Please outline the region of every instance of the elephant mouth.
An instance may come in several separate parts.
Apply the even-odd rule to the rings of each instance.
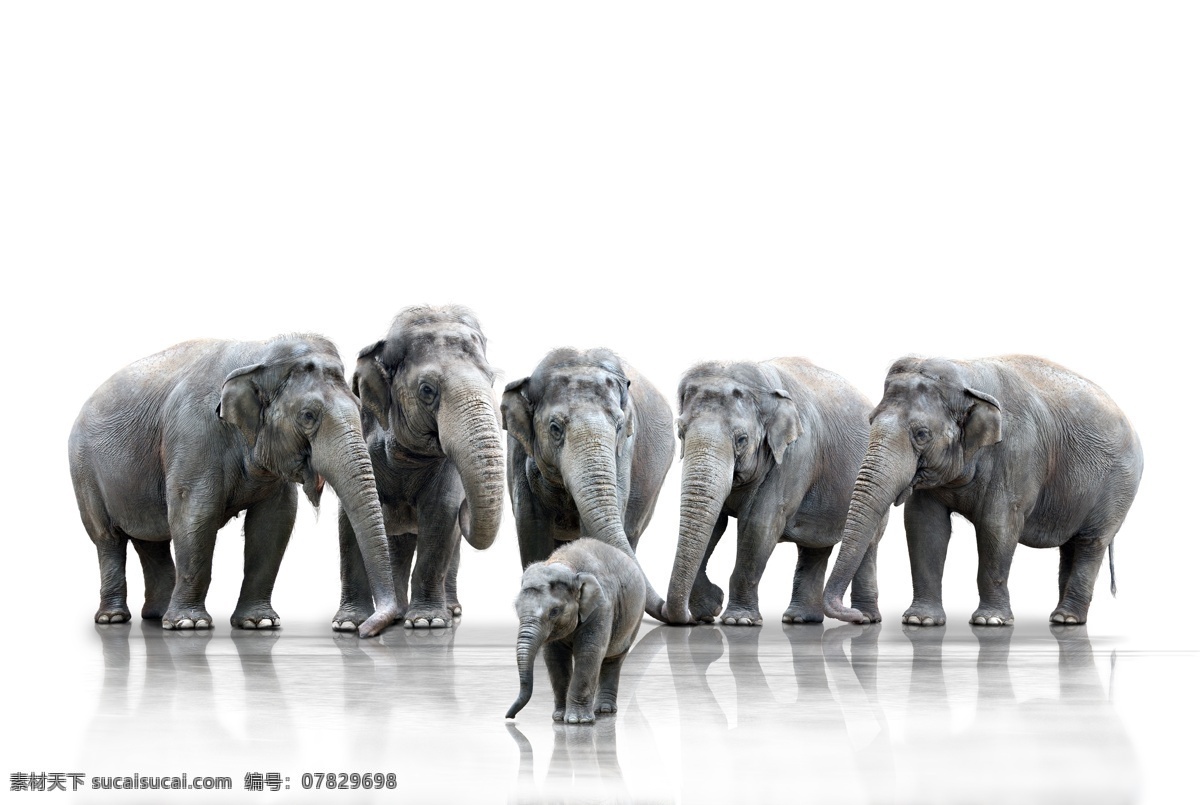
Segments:
[[[314,470],[312,469],[311,465],[304,465],[302,485],[306,496],[315,508],[319,508],[321,496],[326,484],[325,478]]]

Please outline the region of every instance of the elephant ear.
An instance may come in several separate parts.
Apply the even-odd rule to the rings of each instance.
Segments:
[[[969,460],[978,449],[999,443],[1002,439],[1002,411],[999,401],[987,393],[966,387],[964,391],[970,405],[964,418],[962,426],[964,447],[964,459]]]
[[[801,436],[804,432],[800,419],[798,409],[788,392],[782,389],[775,389],[771,394],[765,412],[765,422],[768,443],[777,464],[782,464],[784,452],[789,444]]]
[[[502,427],[519,442],[528,455],[533,455],[533,432],[532,427],[533,407],[525,392],[528,386],[529,377],[508,383],[502,396],[501,407]]]
[[[631,408],[631,399],[629,392],[631,381],[624,377],[618,377],[618,385],[620,393],[620,406],[625,417],[625,424],[623,432],[616,442],[616,455],[621,458],[627,446],[631,446],[634,435],[635,421]]]
[[[587,621],[598,608],[605,604],[607,600],[597,578],[590,573],[580,572],[576,576],[578,604],[580,622]]]
[[[268,399],[260,383],[264,364],[256,364],[235,370],[227,376],[221,389],[220,401],[216,410],[217,415],[221,420],[237,427],[251,448],[255,445]]]
[[[352,391],[360,398],[363,408],[368,412],[385,428],[388,421],[388,410],[391,404],[390,385],[387,371],[378,358],[379,354],[386,342],[382,340],[364,349],[359,353],[352,381]]]

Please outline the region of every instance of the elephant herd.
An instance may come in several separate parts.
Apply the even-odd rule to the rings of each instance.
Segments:
[[[914,592],[904,623],[928,626],[945,623],[940,583],[954,512],[972,522],[977,533],[979,606],[970,622],[999,626],[1013,623],[1007,580],[1016,545],[1060,549],[1059,599],[1052,622],[1084,623],[1102,562],[1134,498],[1143,468],[1140,441],[1125,416],[1100,388],[1059,365],[1027,355],[967,361],[902,357],[888,371],[882,400],[876,407],[838,375],[799,358],[694,365],[681,376],[675,408],[632,366],[608,350],[555,349],[526,377],[506,385],[497,409],[482,327],[465,307],[423,307],[402,310],[384,338],[360,351],[350,384],[334,344],[318,335],[283,336],[265,342],[189,341],[129,365],[107,380],[82,407],[69,439],[70,470],[84,527],[97,549],[101,579],[99,624],[129,620],[124,563],[132,541],[146,578],[142,618],[159,619],[167,630],[212,627],[205,605],[217,530],[245,511],[245,572],[232,623],[235,628],[276,628],[271,592],[297,514],[297,484],[315,505],[328,481],[337,495],[342,593],[332,627],[372,637],[398,619],[415,628],[445,627],[461,612],[456,583],[461,541],[485,550],[497,537],[507,484],[523,567],[547,560],[558,547],[584,536],[606,543],[631,558],[643,611],[662,622],[761,625],[758,584],[776,543],[792,541],[799,552],[785,622],[878,621],[875,553],[892,505],[903,505]],[[635,548],[649,523],[678,438],[682,462],[678,546],[670,578],[661,596],[636,562]],[[736,561],[727,594],[707,576],[707,562],[732,517],[737,520]],[[837,543],[842,546],[827,580],[827,561]]]

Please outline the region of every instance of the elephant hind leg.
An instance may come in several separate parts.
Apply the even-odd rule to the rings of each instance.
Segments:
[[[127,602],[126,562],[128,538],[112,526],[98,489],[85,481],[77,481],[77,496],[84,527],[96,548],[101,580],[99,606],[94,616],[95,622],[102,624],[127,622],[131,617]]]
[[[1084,534],[1077,535],[1060,547],[1060,562],[1059,579],[1060,601],[1050,617],[1051,623],[1072,625],[1086,623],[1095,584],[1107,549],[1115,536],[1116,529],[1112,528],[1106,533],[1088,535]]]
[[[138,554],[142,567],[145,586],[145,602],[140,616],[145,620],[160,620],[168,608],[175,583],[175,566],[171,554],[169,540],[151,541],[137,539],[130,540]]]
[[[617,698],[621,668],[628,652],[617,656],[604,659],[601,665],[597,692],[594,709],[595,715],[611,715],[617,713]]]

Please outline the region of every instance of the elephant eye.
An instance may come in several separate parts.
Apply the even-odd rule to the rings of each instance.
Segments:
[[[735,444],[737,449],[741,450],[745,449],[748,444],[748,436],[745,434],[739,434],[735,440]]]
[[[431,403],[436,397],[436,390],[428,383],[422,382],[419,386],[418,391],[421,398],[427,403]]]
[[[557,618],[561,614],[561,610],[559,607],[555,607],[550,610],[549,615],[552,618]]]
[[[310,425],[314,423],[317,419],[316,415],[313,411],[305,409],[301,412],[300,417],[303,423]]]
[[[931,439],[932,435],[929,429],[925,427],[920,427],[915,430],[914,435],[915,438],[918,442],[923,444],[927,442]]]
[[[552,421],[549,426],[549,431],[552,438],[556,441],[561,441],[563,437],[563,430],[560,424],[556,421]]]

